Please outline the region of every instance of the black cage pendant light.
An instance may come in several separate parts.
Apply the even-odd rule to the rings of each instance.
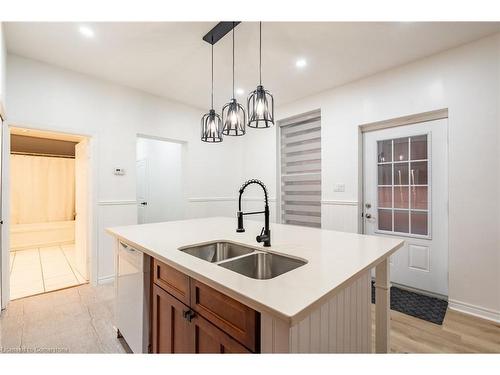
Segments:
[[[235,97],[235,49],[234,28],[233,26],[232,33],[232,43],[233,41],[232,50],[232,81],[232,98],[229,103],[225,104],[222,110],[223,134],[229,136],[240,136],[245,134],[246,130],[245,128],[246,124],[246,113],[242,105],[238,103]]]
[[[213,82],[214,81],[213,76],[214,67],[213,60],[213,44],[211,44],[211,108],[208,113],[203,116],[201,120],[201,140],[205,142],[211,143],[215,143],[222,142],[222,124],[221,117],[217,114],[213,108],[213,89],[214,85]]]
[[[260,82],[256,89],[249,95],[247,100],[249,121],[248,122],[248,126],[254,128],[268,128],[274,125],[274,100],[272,95],[269,91],[265,90],[262,84],[262,22],[260,22],[259,27],[259,78]]]

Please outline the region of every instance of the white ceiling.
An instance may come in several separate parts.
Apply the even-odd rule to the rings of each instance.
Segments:
[[[6,24],[7,47],[9,52],[108,80],[201,108],[208,108],[210,98],[210,46],[201,37],[214,26],[216,22],[111,23],[87,23],[95,32],[95,37],[88,39],[78,33],[78,23],[29,23],[11,22]],[[301,98],[480,38],[500,30],[500,23],[444,23],[439,22],[427,23],[410,22],[406,23],[271,22],[263,24],[263,85],[274,94],[278,106]],[[236,86],[246,90],[241,100],[258,84],[258,22],[244,22],[236,27]],[[215,62],[215,88],[216,108],[220,108],[231,97],[231,37],[229,33],[214,46]],[[306,58],[308,65],[300,70],[294,65],[297,58]]]

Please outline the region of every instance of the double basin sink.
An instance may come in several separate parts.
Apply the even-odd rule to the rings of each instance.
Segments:
[[[250,278],[263,280],[270,279],[295,269],[307,263],[306,261],[278,254],[257,250],[253,248],[238,244],[220,241],[202,245],[180,248],[179,250],[196,257],[233,271]]]

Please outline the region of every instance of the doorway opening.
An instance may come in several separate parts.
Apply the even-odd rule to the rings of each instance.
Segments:
[[[10,264],[10,300],[16,299],[75,286],[89,282],[88,235],[89,147],[89,141],[87,137],[15,127],[10,127],[10,192],[9,196],[10,216],[9,232],[10,236],[9,252]]]
[[[185,142],[141,135],[138,134],[136,148],[137,201],[138,207],[138,224],[180,220],[185,218],[186,202],[184,166]]]

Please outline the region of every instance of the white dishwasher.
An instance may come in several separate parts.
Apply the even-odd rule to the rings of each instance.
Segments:
[[[122,242],[118,241],[118,248],[116,256],[116,274],[115,278],[116,292],[116,327],[118,331],[118,335],[123,337],[131,349],[135,353],[148,353],[149,331],[149,302],[150,258],[142,252]]]

